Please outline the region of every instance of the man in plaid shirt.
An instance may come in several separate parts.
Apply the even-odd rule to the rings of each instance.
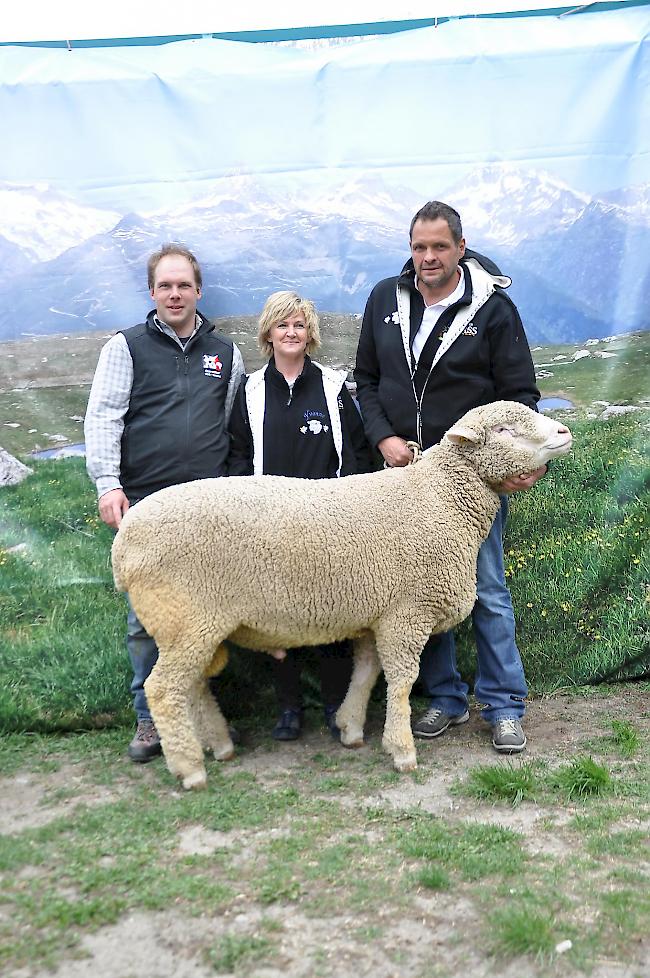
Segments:
[[[143,323],[115,334],[102,349],[91,389],[85,421],[87,470],[97,487],[100,517],[107,525],[116,530],[129,507],[158,489],[188,481],[225,475],[229,447],[228,422],[234,398],[245,369],[239,349],[197,310],[202,284],[201,270],[194,255],[181,245],[167,244],[150,256],[147,266],[149,290],[155,305]],[[137,721],[136,733],[127,751],[133,761],[145,763],[161,752],[160,741],[147,705],[143,686],[157,659],[158,651],[152,637],[147,634],[130,605],[127,621],[127,647],[133,669],[132,691]]]

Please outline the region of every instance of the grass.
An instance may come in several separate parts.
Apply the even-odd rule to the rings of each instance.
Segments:
[[[614,404],[634,404],[648,395],[647,380],[650,364],[650,332],[645,331],[618,336],[606,343],[602,341],[590,352],[608,352],[616,354],[611,360],[593,356],[573,362],[573,353],[581,346],[573,344],[548,346],[535,350],[533,355],[540,388],[544,397],[555,396],[567,398],[580,408],[590,408],[596,398]],[[563,354],[567,359],[561,363],[552,359]],[[553,373],[552,378],[544,375],[549,372]]]
[[[508,764],[482,765],[471,768],[464,779],[455,785],[455,793],[492,802],[508,801],[514,808],[526,800],[536,801],[560,797],[573,802],[584,800],[592,796],[602,796],[617,790],[617,783],[606,766],[597,762],[590,756],[577,756],[570,763],[548,770],[546,766],[534,761],[524,761],[519,767]]]
[[[227,934],[204,953],[204,957],[216,972],[229,974],[234,973],[244,964],[261,960],[267,960],[272,953],[275,946],[272,940],[266,936],[248,935],[233,935]]]
[[[600,795],[612,789],[612,782],[609,772],[606,767],[594,761],[592,757],[579,757],[569,764],[559,768],[553,775],[553,782],[566,796],[570,800],[581,800],[593,795]]]
[[[641,744],[641,740],[637,729],[629,721],[613,720],[611,725],[612,729],[611,739],[625,757],[632,757],[639,751]]]
[[[436,866],[427,866],[418,872],[416,879],[418,884],[428,889],[436,891],[439,890],[448,890],[451,886],[451,882],[449,876],[442,870]]]
[[[286,957],[283,939],[295,912],[306,929],[309,921],[336,922],[337,938],[348,948],[357,940],[382,942],[378,921],[427,917],[426,900],[441,901],[439,913],[465,906],[465,923],[498,963],[523,959],[546,969],[558,943],[570,938],[575,946],[566,955],[575,968],[588,968],[599,954],[624,961],[632,954],[648,913],[648,874],[638,855],[646,837],[642,821],[645,809],[634,785],[647,781],[647,741],[640,737],[639,760],[621,763],[617,745],[602,737],[601,769],[620,766],[616,780],[629,789],[620,793],[584,792],[572,799],[581,805],[572,821],[550,819],[567,807],[566,787],[556,786],[547,767],[525,763],[534,775],[531,793],[549,817],[547,836],[564,847],[531,850],[526,833],[480,821],[480,803],[467,812],[434,817],[409,805],[406,791],[402,810],[368,806],[368,795],[385,763],[377,742],[363,752],[345,752],[326,741],[327,749],[304,754],[299,767],[261,765],[260,775],[247,772],[245,763],[211,764],[207,791],[196,794],[179,793],[161,761],[142,769],[124,760],[122,731],[94,730],[66,736],[13,734],[0,741],[0,768],[50,784],[37,808],[50,816],[40,827],[20,827],[0,837],[0,969],[55,967],[68,953],[76,954],[82,937],[121,920],[128,914],[165,912],[219,921],[196,946],[214,972],[250,976]],[[224,843],[201,855],[183,854],[178,843],[185,829],[197,826],[224,836]],[[319,793],[324,769],[334,775],[346,773],[345,784]],[[434,777],[437,765],[436,755],[423,753],[420,774]],[[315,970],[317,951],[305,932],[304,945]],[[511,805],[499,786],[494,805]],[[507,764],[494,765],[512,781]],[[555,771],[576,770],[574,762]]]
[[[642,415],[601,422],[570,420],[576,439],[574,453],[554,465],[534,490],[513,497],[505,543],[506,575],[513,598],[518,627],[518,641],[533,688],[553,689],[648,674],[650,641],[647,610],[650,544],[650,524],[647,517],[650,481],[650,455],[647,451],[647,421]],[[471,674],[474,652],[473,636],[467,623],[459,629],[460,667],[465,676]]]
[[[558,942],[557,937],[556,922],[540,912],[531,912],[529,908],[511,908],[504,910],[496,908],[492,922],[493,929],[492,946],[497,952],[506,957],[529,956],[544,963],[551,958],[555,947]]]
[[[504,800],[515,806],[519,805],[523,800],[533,799],[535,795],[537,765],[533,762],[526,761],[517,768],[511,764],[491,765],[483,765],[472,768],[469,773],[466,787],[467,793],[482,800]]]
[[[423,860],[446,872],[454,871],[464,880],[474,881],[492,876],[507,878],[523,870],[526,857],[521,844],[522,840],[517,833],[503,827],[481,824],[464,826],[451,831],[447,821],[413,817],[408,825],[398,831],[396,840],[400,849],[405,855],[415,859]]]
[[[518,623],[518,636],[532,692],[572,687],[606,677],[634,676],[648,670],[647,591],[649,525],[647,517],[649,466],[641,451],[645,428],[637,416],[574,424],[577,438],[575,454],[557,463],[533,491],[513,499],[506,549],[506,568]],[[111,533],[98,521],[95,497],[80,458],[36,463],[34,475],[19,486],[0,490],[0,731],[73,729],[130,721],[127,658],[124,649],[124,598],[113,591],[109,560]],[[218,681],[220,701],[233,718],[269,717],[273,711],[269,664],[263,656],[239,651],[231,656],[231,665]],[[475,659],[474,642],[468,625],[458,629],[461,672],[471,682]],[[317,700],[317,691],[307,681],[308,705]]]

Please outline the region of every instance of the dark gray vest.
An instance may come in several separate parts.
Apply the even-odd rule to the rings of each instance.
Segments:
[[[133,384],[121,444],[121,480],[125,493],[131,502],[171,485],[225,474],[229,440],[225,419],[225,404],[233,357],[233,343],[219,333],[208,320],[203,319],[199,330],[183,349],[171,338],[160,332],[153,323],[153,313],[149,313],[147,322],[123,331],[133,362]]]

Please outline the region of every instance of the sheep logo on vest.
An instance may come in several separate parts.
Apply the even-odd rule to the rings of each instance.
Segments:
[[[322,424],[318,419],[311,419],[307,425],[303,425],[300,429],[300,432],[304,434],[310,432],[315,435],[319,434],[323,431],[327,432],[329,430],[329,426]]]
[[[213,355],[204,354],[203,357],[203,368],[205,376],[211,376],[220,377],[223,365],[217,354]]]

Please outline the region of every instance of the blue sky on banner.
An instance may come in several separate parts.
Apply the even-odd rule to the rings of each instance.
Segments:
[[[437,27],[365,40],[344,47],[307,50],[206,39],[150,48],[47,50],[14,47],[0,49],[0,100],[4,120],[13,120],[21,138],[8,141],[0,160],[0,179],[11,182],[42,182],[101,207],[152,209],[195,198],[202,184],[232,174],[315,175],[320,182],[358,166],[418,187],[421,170],[432,168],[441,192],[479,164],[508,161],[543,167],[587,194],[650,181],[650,104],[649,9],[639,9],[563,18],[455,21]]]
[[[493,257],[514,276],[513,294],[535,336],[576,340],[650,326],[647,300],[650,276],[650,6],[569,16],[453,20],[436,27],[312,48],[251,44],[209,38],[143,47],[55,48],[0,47],[0,113],[10,134],[0,155],[0,340],[26,327],[35,331],[118,327],[141,316],[148,303],[141,272],[147,253],[163,240],[182,239],[200,255],[208,274],[204,309],[210,315],[253,314],[272,290],[290,285],[314,298],[323,310],[359,313],[373,282],[402,266],[410,217],[427,198],[446,199],[461,211],[469,243]],[[597,256],[578,281],[565,275],[575,256]]]

